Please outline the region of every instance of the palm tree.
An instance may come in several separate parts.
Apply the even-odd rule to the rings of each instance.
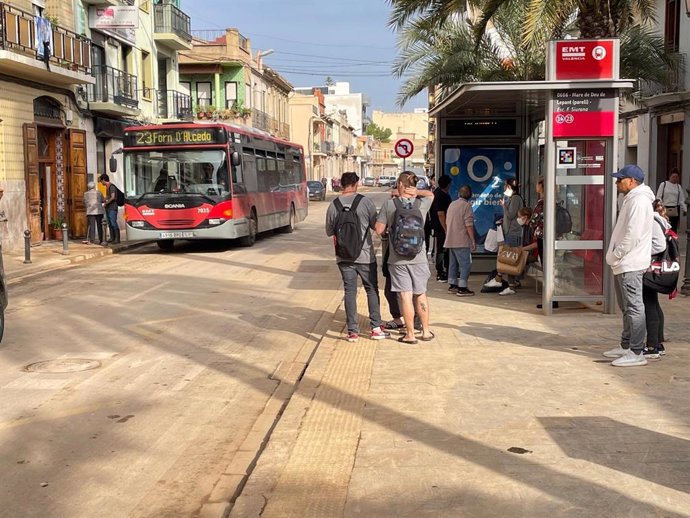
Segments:
[[[546,40],[562,38],[565,34],[578,34],[584,37],[602,37],[619,36],[621,43],[621,73],[623,77],[636,78],[648,83],[667,84],[680,68],[679,56],[667,52],[662,37],[654,33],[645,23],[654,19],[653,0],[618,0],[614,3],[597,0],[469,0],[478,7],[475,24],[465,19],[473,8],[458,0],[388,0],[392,6],[390,25],[399,31],[399,57],[394,66],[394,73],[408,77],[401,90],[398,101],[404,102],[431,84],[446,86],[472,81],[543,79],[543,57],[546,52]],[[542,67],[540,75],[535,68]]]

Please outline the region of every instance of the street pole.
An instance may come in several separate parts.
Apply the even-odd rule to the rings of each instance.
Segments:
[[[686,242],[685,263],[685,267],[683,284],[680,291],[683,296],[690,296],[690,185],[686,190],[688,194],[688,198],[686,198]]]
[[[406,171],[406,158],[403,158],[403,171]]]

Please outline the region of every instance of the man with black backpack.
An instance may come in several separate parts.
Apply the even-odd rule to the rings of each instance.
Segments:
[[[414,173],[407,171],[400,173],[397,183],[398,196],[386,201],[382,206],[376,221],[375,230],[381,236],[388,230],[389,242],[389,256],[388,263],[391,279],[392,291],[400,293],[401,304],[406,333],[397,341],[408,344],[416,344],[414,324],[415,305],[422,327],[421,341],[430,341],[435,337],[429,326],[429,305],[426,293],[430,272],[424,242],[424,224],[434,196],[432,191],[418,191],[416,187],[418,179]]]
[[[118,210],[118,205],[119,189],[113,184],[110,181],[109,174],[103,173],[98,180],[106,187],[106,194],[103,205],[104,207],[108,225],[110,230],[110,239],[108,239],[108,243],[116,244],[120,243],[120,233],[117,220]]]
[[[341,178],[342,193],[330,205],[327,211],[325,228],[327,236],[333,236],[334,240],[336,258],[343,281],[348,334],[347,339],[351,342],[357,341],[359,337],[357,314],[357,277],[361,278],[366,293],[371,327],[370,339],[383,339],[391,336],[381,326],[380,301],[378,289],[378,278],[376,258],[371,233],[376,221],[376,208],[373,202],[357,192],[359,177],[353,172],[345,172]]]

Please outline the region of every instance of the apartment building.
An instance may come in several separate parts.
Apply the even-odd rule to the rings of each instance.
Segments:
[[[332,85],[324,86],[298,87],[294,92],[305,95],[310,95],[316,90],[320,91],[324,96],[325,107],[328,113],[344,110],[347,114],[348,121],[354,128],[355,136],[362,136],[370,120],[367,114],[367,110],[370,105],[370,100],[366,94],[351,92],[350,82],[336,82]]]
[[[110,154],[121,147],[124,127],[131,124],[178,118],[191,109],[189,101],[177,95],[177,52],[191,47],[190,20],[175,0],[13,0],[0,3],[0,148],[0,178],[5,190],[0,216],[4,247],[13,248],[21,246],[24,229],[30,230],[32,243],[51,238],[51,226],[65,220],[73,237],[85,235],[86,220],[82,197],[88,181],[104,171]]]
[[[625,103],[622,108],[619,129],[619,163],[638,163],[648,174],[648,182],[653,189],[666,179],[668,173],[675,168],[680,172],[682,187],[690,186],[690,154],[686,149],[690,143],[690,133],[686,122],[690,120],[690,72],[688,68],[688,54],[690,50],[690,2],[683,3],[678,0],[657,0],[655,29],[664,39],[667,49],[674,53],[680,64],[679,70],[669,70],[669,83],[665,86],[653,85],[640,82],[640,91],[635,103]]]
[[[263,58],[273,51],[252,51],[250,39],[243,36],[237,29],[232,28],[222,31],[194,31],[193,48],[182,55],[180,62],[181,84],[183,89],[192,99],[194,116],[198,119],[226,120],[260,129],[280,138],[288,139],[290,135],[288,98],[293,86],[278,73],[263,64]]]
[[[384,169],[390,170],[392,163],[397,170],[402,170],[403,160],[398,158],[392,150],[394,142],[399,139],[406,138],[414,143],[414,154],[405,161],[406,168],[420,174],[429,172],[427,161],[429,141],[428,137],[429,121],[427,109],[418,108],[412,112],[386,112],[374,110],[372,114],[372,122],[382,128],[388,128],[392,131],[391,143],[381,145],[384,152]]]

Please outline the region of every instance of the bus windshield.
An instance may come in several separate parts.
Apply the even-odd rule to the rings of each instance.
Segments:
[[[125,153],[126,197],[131,198],[176,194],[181,193],[202,195],[217,202],[231,197],[226,152],[222,150],[178,151],[166,150],[164,151],[139,151]]]

